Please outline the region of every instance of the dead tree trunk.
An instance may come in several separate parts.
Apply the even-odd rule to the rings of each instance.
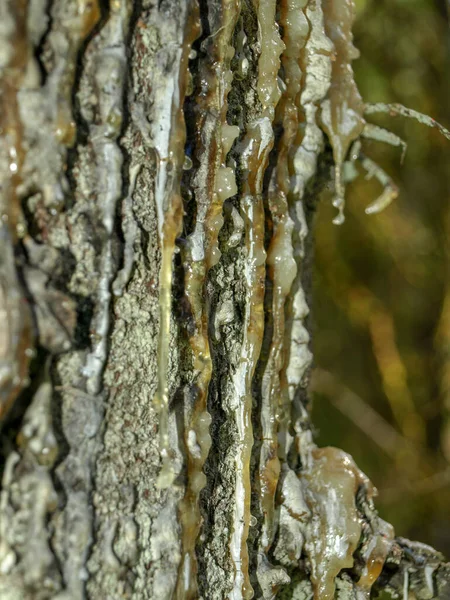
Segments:
[[[314,207],[334,159],[336,222],[342,221],[344,198],[343,162],[365,128],[364,105],[351,75],[353,3],[322,0],[84,0],[5,0],[0,4],[1,346],[2,489],[0,503],[0,597],[4,600],[83,599],[236,600],[253,598],[367,598],[378,589],[414,591],[415,598],[450,598],[449,568],[432,548],[395,538],[392,527],[377,517],[372,484],[344,451],[316,447],[311,436],[306,387],[311,362],[308,328],[308,299]]]

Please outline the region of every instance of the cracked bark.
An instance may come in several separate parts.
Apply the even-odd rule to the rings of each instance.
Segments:
[[[322,598],[367,598],[381,589],[422,598],[450,598],[450,567],[434,549],[393,536],[391,528],[377,517],[371,484],[346,454],[334,448],[317,449],[312,441],[306,392],[310,362],[307,304],[313,257],[314,211],[322,186],[330,180],[331,155],[317,116],[326,100],[340,111],[338,87],[329,98],[333,45],[323,21],[332,14],[329,3],[316,0],[213,0],[191,1],[67,0],[10,2],[0,6],[0,113],[2,354],[1,358],[2,486],[0,501],[0,598],[5,599],[155,598],[159,599]],[[330,125],[334,142],[338,144],[340,121]],[[328,510],[336,496],[340,523]],[[351,18],[343,45],[351,48]],[[338,65],[352,61],[344,52]]]

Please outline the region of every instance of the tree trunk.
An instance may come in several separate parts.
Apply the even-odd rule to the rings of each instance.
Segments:
[[[2,489],[0,503],[0,595],[1,599],[227,599],[270,598],[363,599],[382,589],[422,598],[450,598],[449,567],[431,547],[394,537],[393,528],[376,516],[373,485],[346,453],[334,448],[317,449],[312,438],[306,390],[311,362],[308,325],[314,207],[334,159],[336,222],[342,221],[344,198],[343,164],[353,143],[365,132],[364,105],[351,75],[353,4],[326,0],[143,0],[4,0],[0,7],[1,328]]]

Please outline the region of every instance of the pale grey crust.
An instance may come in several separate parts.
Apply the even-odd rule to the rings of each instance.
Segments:
[[[288,93],[280,68],[281,37],[288,35],[288,20],[279,31],[280,12],[288,11],[288,1],[201,0],[200,11],[204,32],[191,54],[196,5],[181,0],[88,2],[83,0],[30,1],[28,12],[27,68],[17,95],[23,130],[22,187],[17,187],[26,215],[19,215],[16,248],[23,260],[16,265],[9,252],[4,271],[12,282],[18,269],[35,303],[36,339],[42,368],[30,387],[17,441],[7,434],[1,451],[5,461],[0,499],[0,597],[5,600],[170,599],[238,600],[251,597],[269,599],[369,599],[371,560],[387,561],[379,584],[399,595],[413,589],[416,598],[448,597],[449,568],[433,549],[392,537],[392,530],[377,517],[369,481],[343,452],[329,448],[319,452],[312,442],[305,402],[310,363],[307,293],[312,255],[313,207],[329,174],[325,140],[318,116],[332,82],[332,44],[326,35],[321,1],[296,0],[294,8],[305,17],[290,25],[302,32],[292,59],[298,62],[301,94],[291,99],[306,130],[289,147],[288,216],[274,225],[287,228],[279,259],[296,271],[292,282],[276,269],[266,277],[265,251],[271,266],[269,215],[277,206],[269,197],[270,175],[281,147],[277,108]],[[191,419],[198,406],[194,304],[202,296],[207,317],[206,335],[213,363],[207,397],[211,440],[202,420]],[[270,325],[263,333],[258,311],[266,309],[272,283],[284,284],[284,361],[268,360],[271,341]],[[173,303],[160,303],[161,251],[164,225],[179,236],[180,254],[173,249]],[[341,554],[329,554],[339,534],[337,524],[326,510],[334,491],[342,490],[338,516],[352,528],[352,542]],[[15,19],[12,1],[1,4],[0,66],[7,70],[13,46],[8,23]],[[205,216],[208,234],[195,224],[196,206],[208,206],[212,172],[219,205],[224,202],[223,221]],[[212,90],[215,76],[223,88],[214,101],[229,104],[221,114],[215,104],[202,125],[195,107],[208,108],[208,100],[199,100],[207,76]],[[185,269],[203,255],[210,261],[199,279],[201,294],[184,295]],[[190,520],[179,516],[190,485],[196,505],[189,516],[204,519],[191,540],[186,532]],[[189,162],[174,155],[164,129],[184,142],[183,107],[187,122]],[[218,54],[223,63],[216,73],[205,55],[208,34],[220,37]],[[271,479],[266,461],[280,428],[280,474]],[[186,212],[167,225],[174,196],[181,191]],[[8,139],[2,138],[1,178],[9,178]],[[153,402],[159,386],[167,386],[170,410]],[[161,449],[173,484],[160,487]],[[276,483],[265,505],[258,486],[262,480]],[[158,425],[167,417],[167,448],[161,448]],[[158,340],[161,317],[170,316],[167,339]],[[284,413],[275,430],[264,426],[280,407]],[[351,577],[340,570],[351,566],[356,543],[360,555]],[[157,355],[164,343],[169,357],[163,369]],[[261,442],[263,430],[273,437],[269,445]],[[218,145],[215,158],[201,149]],[[247,344],[251,359],[243,363],[243,345]],[[183,59],[188,54],[192,83]],[[255,220],[265,218],[266,233]],[[273,515],[265,512],[272,501]],[[266,284],[266,305],[261,289]]]

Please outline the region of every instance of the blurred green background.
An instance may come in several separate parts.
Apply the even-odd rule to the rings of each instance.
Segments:
[[[340,227],[331,224],[335,213],[327,193],[319,204],[316,225],[314,295],[314,346],[316,366],[311,386],[313,397],[313,420],[317,428],[319,445],[336,445],[351,453],[379,490],[378,506],[380,515],[394,525],[398,534],[430,544],[450,556],[450,143],[435,130],[401,117],[382,116],[369,119],[405,138],[409,146],[403,166],[398,149],[368,140],[363,143],[364,152],[384,169],[400,187],[399,198],[381,214],[366,216],[363,209],[381,193],[381,184],[364,178],[364,172],[347,190],[346,223]],[[357,83],[365,102],[397,102],[431,116],[450,129],[450,32],[445,0],[359,0],[354,40],[362,55],[354,64]]]

